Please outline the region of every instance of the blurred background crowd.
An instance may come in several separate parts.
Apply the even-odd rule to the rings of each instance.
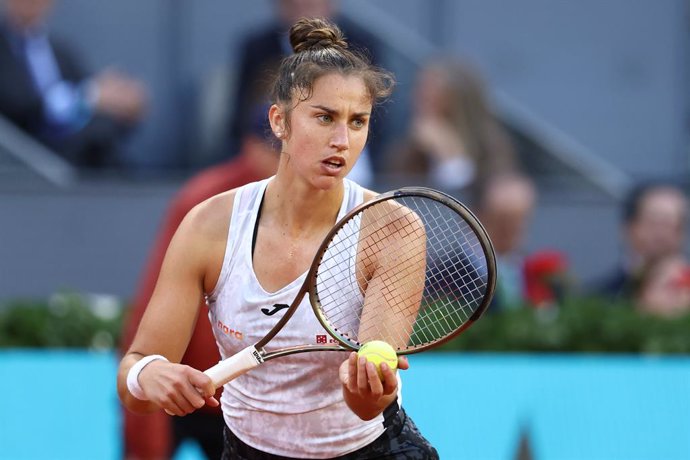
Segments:
[[[330,17],[354,45],[369,50],[372,61],[395,72],[398,82],[393,98],[375,113],[367,147],[350,177],[379,192],[405,185],[429,185],[458,197],[474,211],[486,227],[496,248],[499,272],[497,291],[487,317],[518,310],[554,311],[572,304],[597,303],[663,319],[683,318],[690,310],[690,270],[687,221],[690,184],[690,24],[690,4],[684,0],[553,2],[545,0],[508,1],[328,0],[194,1],[0,0],[0,309],[19,299],[53,299],[62,292],[74,292],[96,305],[122,305],[124,326],[112,345],[126,348],[150,295],[165,248],[182,217],[194,205],[211,195],[272,174],[278,155],[265,125],[268,81],[281,58],[290,51],[285,32],[301,16]],[[211,410],[194,421],[177,420],[173,431],[167,417],[127,418],[128,449],[151,449],[160,456],[177,440],[198,435],[219,416]],[[186,359],[201,369],[218,358],[207,353],[212,336],[202,320]],[[136,438],[148,428],[158,430],[158,444]]]

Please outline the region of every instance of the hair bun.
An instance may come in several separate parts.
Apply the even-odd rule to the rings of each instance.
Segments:
[[[289,35],[291,45],[295,53],[297,53],[313,49],[337,48],[346,49],[348,45],[342,32],[336,25],[323,19],[315,18],[302,18],[291,27]]]

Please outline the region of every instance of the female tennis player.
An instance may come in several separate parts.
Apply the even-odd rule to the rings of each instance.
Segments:
[[[199,298],[206,296],[212,325],[222,357],[232,356],[270,331],[300,288],[320,243],[339,218],[351,209],[377,195],[345,178],[365,146],[373,106],[391,93],[394,79],[388,72],[372,67],[363,55],[350,50],[338,27],[320,19],[301,19],[289,30],[294,54],[284,59],[274,84],[273,101],[268,116],[272,130],[283,146],[276,176],[216,196],[200,204],[187,215],[170,244],[154,292],[131,347],[120,363],[117,386],[122,403],[135,413],[162,409],[181,417],[207,404],[217,406],[212,380],[200,370],[178,364],[183,355],[199,312]],[[383,363],[381,380],[374,365],[356,355],[327,352],[289,355],[269,362],[225,384],[221,402],[226,424],[224,459],[349,458],[438,459],[436,451],[419,432],[400,405],[400,376]],[[328,337],[306,301],[271,343],[281,346],[323,342]],[[406,358],[399,358],[398,368],[409,368]]]

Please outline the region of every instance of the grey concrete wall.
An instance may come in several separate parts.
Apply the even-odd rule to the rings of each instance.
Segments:
[[[166,205],[178,185],[174,183],[141,184],[114,184],[82,185],[66,191],[45,187],[31,191],[0,191],[0,301],[16,297],[43,298],[62,290],[115,295],[125,299],[132,295]]]
[[[79,292],[110,294],[126,299],[134,293],[144,263],[169,200],[178,186],[177,182],[133,183],[83,184],[65,192],[47,187],[31,191],[16,191],[0,190],[0,300],[19,297],[43,298],[61,290],[75,290]],[[616,203],[591,193],[574,190],[567,196],[544,195],[541,199],[530,231],[527,248],[558,248],[566,253],[578,278],[585,281],[600,275],[614,264],[618,256],[618,215]],[[383,191],[393,187],[381,183],[376,189]]]

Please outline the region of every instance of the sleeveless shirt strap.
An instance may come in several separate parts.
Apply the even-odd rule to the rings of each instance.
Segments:
[[[251,253],[253,258],[255,248],[258,231],[259,221],[261,216],[265,194],[265,189],[259,204],[259,205],[255,222],[253,230],[252,238]]]

